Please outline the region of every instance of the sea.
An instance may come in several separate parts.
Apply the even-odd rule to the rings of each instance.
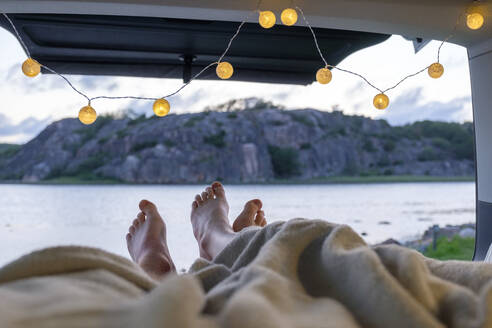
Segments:
[[[196,194],[201,193],[206,186],[196,185],[45,185],[1,184],[0,190],[0,267],[29,252],[48,247],[64,245],[78,245],[96,247],[129,258],[124,238],[129,226],[139,211],[138,204],[142,198],[155,202],[167,225],[169,249],[179,271],[187,270],[199,254],[197,244],[193,236],[190,221],[191,204]],[[370,244],[381,242],[389,238],[403,241],[418,237],[431,225],[461,224],[475,221],[475,184],[471,182],[453,182],[433,183],[416,183],[285,185],[225,185],[226,193],[230,206],[230,221],[238,215],[246,201],[257,198],[262,200],[267,222],[285,221],[294,218],[319,219],[350,226]]]

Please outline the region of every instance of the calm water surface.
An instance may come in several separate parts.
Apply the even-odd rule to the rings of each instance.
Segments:
[[[138,212],[138,201],[145,198],[155,202],[167,223],[169,247],[178,269],[188,268],[199,252],[189,222],[190,205],[195,194],[200,193],[205,186],[50,186],[28,185],[0,185],[0,266],[32,250],[55,245],[84,245],[98,247],[128,257],[124,237],[131,222]],[[475,191],[474,182],[458,183],[414,183],[338,185],[268,185],[225,186],[231,209],[231,219],[240,212],[245,201],[257,197],[263,200],[267,220],[271,222],[299,217],[324,220],[351,225],[355,231],[367,233],[366,240],[372,244],[390,238],[402,240],[415,236],[434,224],[455,224],[475,221]],[[381,224],[384,220],[391,224]]]

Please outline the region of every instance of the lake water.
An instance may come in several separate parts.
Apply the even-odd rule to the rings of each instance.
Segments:
[[[128,257],[124,237],[131,222],[138,212],[138,201],[145,198],[155,202],[167,224],[169,247],[178,269],[188,268],[199,252],[189,222],[190,205],[195,195],[203,190],[205,186],[141,186],[129,185],[93,186],[0,185],[0,261],[0,266],[32,250],[55,245],[84,245],[98,247]],[[255,198],[262,199],[267,220],[271,222],[298,217],[318,219],[351,225],[355,231],[367,233],[366,240],[370,243],[380,242],[388,238],[403,240],[416,236],[433,224],[455,224],[475,222],[475,191],[474,183],[411,183],[332,185],[265,185],[225,186],[231,210],[231,220],[238,214],[247,200]],[[387,220],[390,224],[379,224]]]

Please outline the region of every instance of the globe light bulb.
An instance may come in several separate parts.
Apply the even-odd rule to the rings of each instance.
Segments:
[[[22,65],[22,70],[25,75],[29,77],[34,77],[38,75],[40,73],[41,69],[41,65],[35,60],[31,58],[27,58]]]
[[[379,110],[383,110],[387,108],[389,104],[389,97],[382,93],[375,96],[373,102],[374,106]]]
[[[170,111],[170,103],[165,99],[158,99],[154,102],[153,106],[153,110],[156,116],[161,117],[163,117],[167,115]]]
[[[321,84],[328,84],[332,79],[332,73],[329,69],[325,68],[322,68],[318,70],[316,74],[316,80]]]
[[[477,30],[481,28],[483,26],[484,22],[484,17],[481,13],[477,12],[472,12],[474,13],[468,13],[466,19],[466,23],[469,28],[473,30]]]
[[[429,76],[432,78],[436,79],[440,78],[443,74],[444,72],[444,68],[441,64],[436,62],[429,66],[428,71]]]
[[[281,14],[281,20],[284,25],[290,26],[295,25],[298,19],[298,15],[295,9],[289,8],[285,9],[284,9]]]
[[[234,70],[232,65],[228,62],[221,62],[217,65],[216,72],[217,76],[222,79],[229,79],[233,74]]]
[[[259,15],[259,23],[262,27],[266,29],[270,28],[274,26],[276,22],[276,18],[274,13],[271,11],[261,11]]]
[[[95,122],[97,118],[97,114],[93,107],[89,105],[80,109],[78,117],[79,117],[80,122],[86,125],[89,125]]]

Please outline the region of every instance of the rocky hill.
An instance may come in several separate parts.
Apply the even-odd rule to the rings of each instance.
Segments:
[[[186,183],[207,182],[217,179],[227,182],[264,182],[279,179],[293,179],[304,180],[335,176],[372,175],[469,176],[474,175],[472,125],[436,122],[420,122],[401,127],[392,127],[386,121],[345,115],[340,112],[324,112],[311,109],[295,110],[283,110],[262,101],[241,100],[232,102],[215,109],[196,114],[170,115],[164,118],[151,117],[117,118],[101,116],[92,126],[84,126],[75,119],[65,119],[51,124],[34,139],[22,146],[0,150],[0,180],[34,182],[65,176],[72,176],[84,179],[111,179],[134,183]]]

